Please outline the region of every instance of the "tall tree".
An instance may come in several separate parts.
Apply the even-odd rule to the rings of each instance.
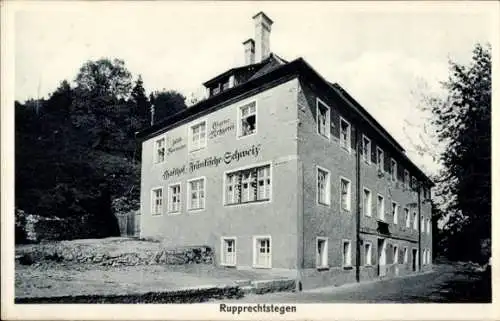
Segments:
[[[491,49],[489,45],[483,46],[478,44],[474,47],[471,64],[465,65],[450,61],[450,73],[449,78],[444,84],[447,94],[442,100],[438,98],[429,100],[434,118],[433,123],[437,130],[437,137],[446,144],[444,152],[441,156],[441,161],[444,167],[440,180],[444,185],[441,193],[449,198],[444,207],[445,212],[448,217],[448,221],[444,228],[444,237],[443,242],[451,258],[456,259],[485,260],[489,254],[484,252],[483,244],[487,244],[491,237]]]
[[[150,116],[150,108],[151,104],[145,92],[141,75],[139,75],[132,90],[131,95],[131,101],[135,104],[137,115],[144,119],[147,122]]]

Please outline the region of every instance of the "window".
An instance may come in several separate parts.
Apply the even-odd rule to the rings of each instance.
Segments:
[[[351,132],[350,125],[347,121],[342,118],[340,118],[340,145],[350,151],[350,144],[351,146],[350,138]]]
[[[205,209],[205,178],[199,178],[193,179],[188,181],[188,209],[191,210]]]
[[[329,138],[330,133],[329,129],[330,125],[330,108],[324,103],[321,100],[317,99],[317,126],[318,134],[319,134],[325,137]]]
[[[257,130],[256,123],[257,119],[256,110],[256,103],[255,101],[242,106],[239,109],[239,137],[242,137],[254,134]]]
[[[165,157],[165,140],[166,139],[162,138],[155,141],[155,157],[154,162],[156,163],[160,163],[164,161]]]
[[[394,224],[398,224],[398,213],[399,207],[397,203],[396,202],[392,202],[392,210],[393,222]]]
[[[347,240],[343,240],[343,267],[351,267],[352,263],[351,262],[351,241]]]
[[[271,184],[270,165],[264,165],[266,166],[261,166],[237,171],[226,174],[225,185],[225,205],[256,202],[269,200],[271,192]]]
[[[399,250],[397,245],[394,245],[393,250],[393,264],[397,264],[399,263],[399,259],[398,254],[399,256]]]
[[[264,268],[271,268],[271,237],[254,237],[254,266]]]
[[[330,205],[330,172],[325,169],[317,167],[317,200],[319,204],[328,205]]]
[[[417,189],[417,181],[415,177],[413,177],[412,176],[411,187],[415,192]]]
[[[410,228],[410,223],[411,219],[410,217],[409,210],[408,208],[404,208],[405,216],[405,224],[406,228]]]
[[[364,189],[363,202],[364,212],[366,216],[371,216],[372,214],[372,198],[371,191],[365,188]]]
[[[364,245],[365,260],[365,264],[366,266],[370,266],[372,263],[371,264],[372,258],[372,246],[371,242],[365,242]]]
[[[324,237],[319,237],[318,236],[317,241],[316,262],[317,268],[324,268],[328,267],[328,239]]]
[[[421,221],[420,232],[423,233],[425,232],[425,220],[422,216]]]
[[[406,189],[410,189],[410,176],[409,171],[405,169],[404,172],[404,186]]]
[[[384,201],[384,197],[380,195],[378,195],[377,200],[377,211],[378,217],[380,220],[384,220],[385,216],[384,210],[385,211]]]
[[[414,230],[418,230],[418,223],[417,214],[414,210],[413,215],[413,228]]]
[[[350,198],[351,192],[350,182],[349,180],[345,178],[341,178],[340,181],[340,189],[341,193],[340,197],[341,209],[348,211],[350,211],[351,207],[351,196]]]
[[[391,179],[393,181],[397,181],[397,162],[393,159],[391,157],[391,165],[390,169]]]
[[[169,196],[169,212],[173,212],[172,213],[181,211],[180,210],[181,202],[181,186],[179,182],[178,184],[176,184],[170,185],[169,190],[170,195]]]
[[[193,151],[201,149],[205,147],[206,147],[206,121],[202,121],[190,127],[190,150]]]
[[[383,172],[384,170],[384,153],[382,149],[378,147],[376,149],[376,153],[377,167],[380,172]]]
[[[427,234],[430,234],[431,232],[431,220],[429,219],[427,219]]]
[[[223,237],[222,240],[222,246],[221,265],[231,266],[235,266],[236,264],[236,239],[234,238],[229,238]]]
[[[403,263],[407,264],[408,262],[408,248],[406,247],[404,248],[403,257],[403,261],[404,259]]]
[[[152,190],[151,198],[152,206],[151,211],[152,215],[159,215],[162,213],[163,205],[163,188],[159,187],[161,188],[156,188]]]
[[[371,143],[370,139],[363,135],[362,144],[362,149],[363,159],[366,163],[370,164],[371,160]]]

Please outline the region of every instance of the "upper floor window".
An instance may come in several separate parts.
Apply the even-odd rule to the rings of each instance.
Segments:
[[[417,213],[415,210],[413,213],[413,228],[414,230],[418,230],[418,222]]]
[[[159,215],[162,213],[163,207],[163,188],[159,187],[161,188],[158,188],[152,189],[151,194],[151,211],[152,215]]]
[[[271,180],[270,165],[266,165],[233,172],[226,174],[225,183],[225,192],[226,190],[225,202],[227,205],[232,204],[248,203],[252,202],[269,200],[271,192]]]
[[[321,136],[329,137],[330,117],[330,108],[324,103],[321,100],[317,99],[317,128],[318,134],[323,135]]]
[[[189,138],[190,146],[190,150],[192,151],[204,148],[206,147],[207,138],[206,133],[206,121],[202,121],[200,122],[190,126],[190,140]]]
[[[377,147],[376,150],[376,154],[377,166],[378,170],[382,172],[384,169],[384,152],[381,148]]]
[[[349,180],[345,178],[341,178],[340,180],[341,200],[340,198],[341,207],[343,210],[350,211],[351,207],[351,189],[350,182]]]
[[[371,157],[371,140],[365,136],[363,134],[362,144],[362,148],[363,160],[368,163],[370,163]]]
[[[256,106],[256,102],[254,101],[245,105],[244,105],[239,108],[239,121],[238,119],[239,127],[239,137],[242,137],[254,134],[257,130],[256,123],[257,119]]]
[[[351,135],[350,124],[345,119],[341,118],[340,119],[340,142],[341,146],[349,150],[350,150],[350,133]]]
[[[412,189],[416,191],[418,190],[417,185],[417,179],[414,177],[412,177],[411,186]]]
[[[205,208],[205,178],[199,178],[188,181],[188,210],[194,210],[201,209]]]
[[[410,187],[410,176],[409,171],[405,169],[404,172],[404,185],[406,189],[409,189]]]
[[[394,224],[398,224],[398,217],[399,207],[397,203],[396,202],[392,202],[392,208],[393,222]]]
[[[380,195],[378,195],[377,200],[377,211],[378,217],[380,220],[384,220],[385,216],[385,215],[384,211],[385,213],[384,197]]]
[[[431,220],[429,219],[427,219],[427,234],[430,234],[431,232]]]
[[[391,173],[391,180],[393,181],[397,181],[397,163],[392,157],[391,160],[391,165],[390,169]]]
[[[317,170],[317,199],[319,204],[328,205],[330,204],[330,172],[324,169],[318,167]]]
[[[411,219],[410,216],[409,210],[408,208],[404,208],[405,216],[405,224],[406,228],[410,228]]]
[[[164,161],[165,157],[165,138],[162,138],[155,141],[155,153],[154,162],[156,163],[160,163]]]
[[[372,216],[372,198],[371,191],[365,188],[364,189],[363,202],[364,212],[366,216]]]

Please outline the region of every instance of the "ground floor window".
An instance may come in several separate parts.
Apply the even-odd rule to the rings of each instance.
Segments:
[[[178,212],[180,211],[181,201],[181,184],[179,183],[177,184],[170,185],[169,190],[169,212],[173,213]]]
[[[343,267],[351,267],[352,264],[351,259],[351,241],[349,240],[343,240]]]
[[[271,247],[271,237],[262,237],[254,237],[254,266],[264,268],[271,268],[272,264],[271,263],[272,256]]]
[[[252,202],[269,200],[271,192],[271,180],[270,165],[262,166],[238,171],[226,174],[225,181],[225,204],[229,205],[232,204],[247,203]]]
[[[365,242],[364,245],[365,263],[366,266],[368,266],[372,265],[372,243],[370,242]]]
[[[393,248],[393,264],[397,264],[399,263],[399,259],[398,254],[399,256],[399,250],[397,245],[394,245]]]
[[[158,188],[152,189],[151,194],[151,204],[152,202],[151,211],[152,215],[159,215],[162,213],[163,207],[163,188],[159,187],[161,188]]]
[[[236,239],[234,238],[229,238],[223,237],[222,241],[221,261],[222,265],[236,266]]]
[[[406,247],[404,248],[403,259],[403,263],[406,263],[404,264],[408,263],[408,248]]]
[[[317,268],[323,268],[328,267],[328,238],[323,237],[319,237],[318,236],[317,241],[316,262]]]

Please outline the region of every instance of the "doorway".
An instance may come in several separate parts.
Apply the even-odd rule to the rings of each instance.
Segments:
[[[378,276],[385,276],[386,274],[386,240],[381,238],[379,238],[377,243],[378,263],[377,268],[378,266]]]
[[[417,251],[416,249],[412,249],[412,270],[414,273],[417,269]]]

